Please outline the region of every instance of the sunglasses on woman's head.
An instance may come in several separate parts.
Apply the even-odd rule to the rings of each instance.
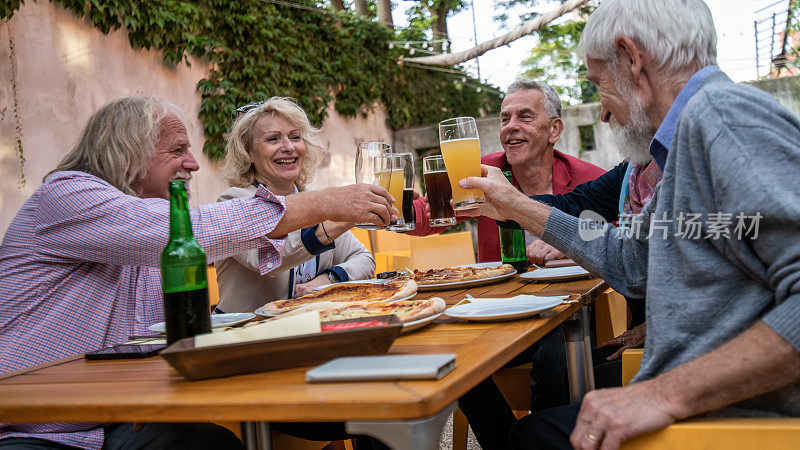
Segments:
[[[236,109],[235,118],[237,118],[241,115],[264,104],[265,100],[260,102],[248,104],[241,106]]]

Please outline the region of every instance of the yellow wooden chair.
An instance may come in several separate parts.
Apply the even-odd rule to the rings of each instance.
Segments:
[[[379,273],[396,269],[390,263],[392,257],[396,255],[407,256],[411,254],[411,243],[412,237],[405,234],[381,230],[369,231],[372,238],[372,250],[373,256],[376,262],[376,272]]]
[[[597,345],[601,345],[620,335],[628,329],[628,307],[624,297],[612,289],[608,289],[598,296],[594,303],[595,310],[596,334],[596,339]]]
[[[471,232],[459,232],[421,237],[414,237],[410,239],[408,252],[395,251],[386,253],[387,267],[391,270],[398,268],[405,268],[422,270],[475,263],[475,256]]]
[[[208,289],[209,293],[209,303],[212,312],[215,307],[219,302],[219,290],[217,281],[217,277],[215,267],[212,263],[207,266]]]
[[[371,232],[368,230],[356,228],[349,229],[353,235],[364,245],[366,249],[373,253],[374,253],[372,242]]]
[[[745,448],[762,449],[800,449],[800,418],[744,418],[742,419],[692,419],[679,422],[659,431],[643,435],[623,443],[622,448],[628,450],[671,449],[694,450],[721,450]],[[627,385],[639,369],[643,353],[641,348],[623,351],[622,362],[623,385]]]
[[[410,249],[410,243],[413,237],[406,234],[396,232],[392,232],[384,230],[376,230],[371,232],[373,249],[374,253],[401,251],[408,252]]]

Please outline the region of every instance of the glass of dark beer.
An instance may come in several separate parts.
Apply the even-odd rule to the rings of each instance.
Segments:
[[[355,179],[356,183],[368,183],[381,186],[388,190],[392,171],[390,153],[391,149],[391,145],[381,142],[360,142],[358,146],[356,154],[355,169]],[[363,229],[374,230],[383,228],[371,223],[358,223],[356,226]]]
[[[413,155],[410,153],[396,153],[391,155],[391,160],[392,173],[389,190],[390,194],[396,198],[395,206],[401,214],[401,217],[392,222],[386,229],[390,231],[409,231],[415,229],[415,215],[413,201],[414,177],[414,166]]]
[[[451,185],[448,176],[443,157],[439,155],[428,156],[423,158],[423,176],[427,193],[427,198],[430,209],[430,220],[429,222],[431,226],[443,226],[454,225],[457,221],[451,204],[452,194]]]

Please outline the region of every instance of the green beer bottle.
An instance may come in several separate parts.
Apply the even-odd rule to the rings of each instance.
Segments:
[[[500,237],[500,249],[502,262],[512,265],[516,269],[517,273],[523,273],[527,271],[528,267],[524,232],[516,222],[512,221],[498,221]],[[512,180],[512,171],[505,171],[504,174],[511,183]]]
[[[193,236],[188,205],[185,181],[169,181],[170,203],[170,239],[161,256],[161,274],[164,303],[164,311],[168,345],[186,337],[211,332],[211,325],[205,253]]]

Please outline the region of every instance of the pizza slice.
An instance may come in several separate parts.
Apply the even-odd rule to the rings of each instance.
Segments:
[[[321,322],[325,322],[393,314],[397,316],[403,324],[426,318],[441,313],[446,307],[445,301],[437,296],[429,299],[399,301],[391,303],[386,302],[354,303],[345,305],[337,304],[315,304],[302,307],[287,313],[287,315],[299,314],[314,309],[319,310]]]
[[[392,302],[396,300],[410,297],[417,293],[417,284],[413,279],[394,281],[380,284],[370,283],[339,283],[332,285],[313,293],[293,299],[279,300],[268,303],[262,307],[265,314],[277,315],[303,307],[314,305],[313,309],[327,309],[334,305],[339,306],[343,304],[370,302]]]
[[[426,286],[439,284],[463,282],[491,278],[512,273],[516,271],[510,264],[502,264],[498,266],[481,268],[467,267],[451,267],[432,269],[425,271],[414,270],[412,276],[419,286]]]

